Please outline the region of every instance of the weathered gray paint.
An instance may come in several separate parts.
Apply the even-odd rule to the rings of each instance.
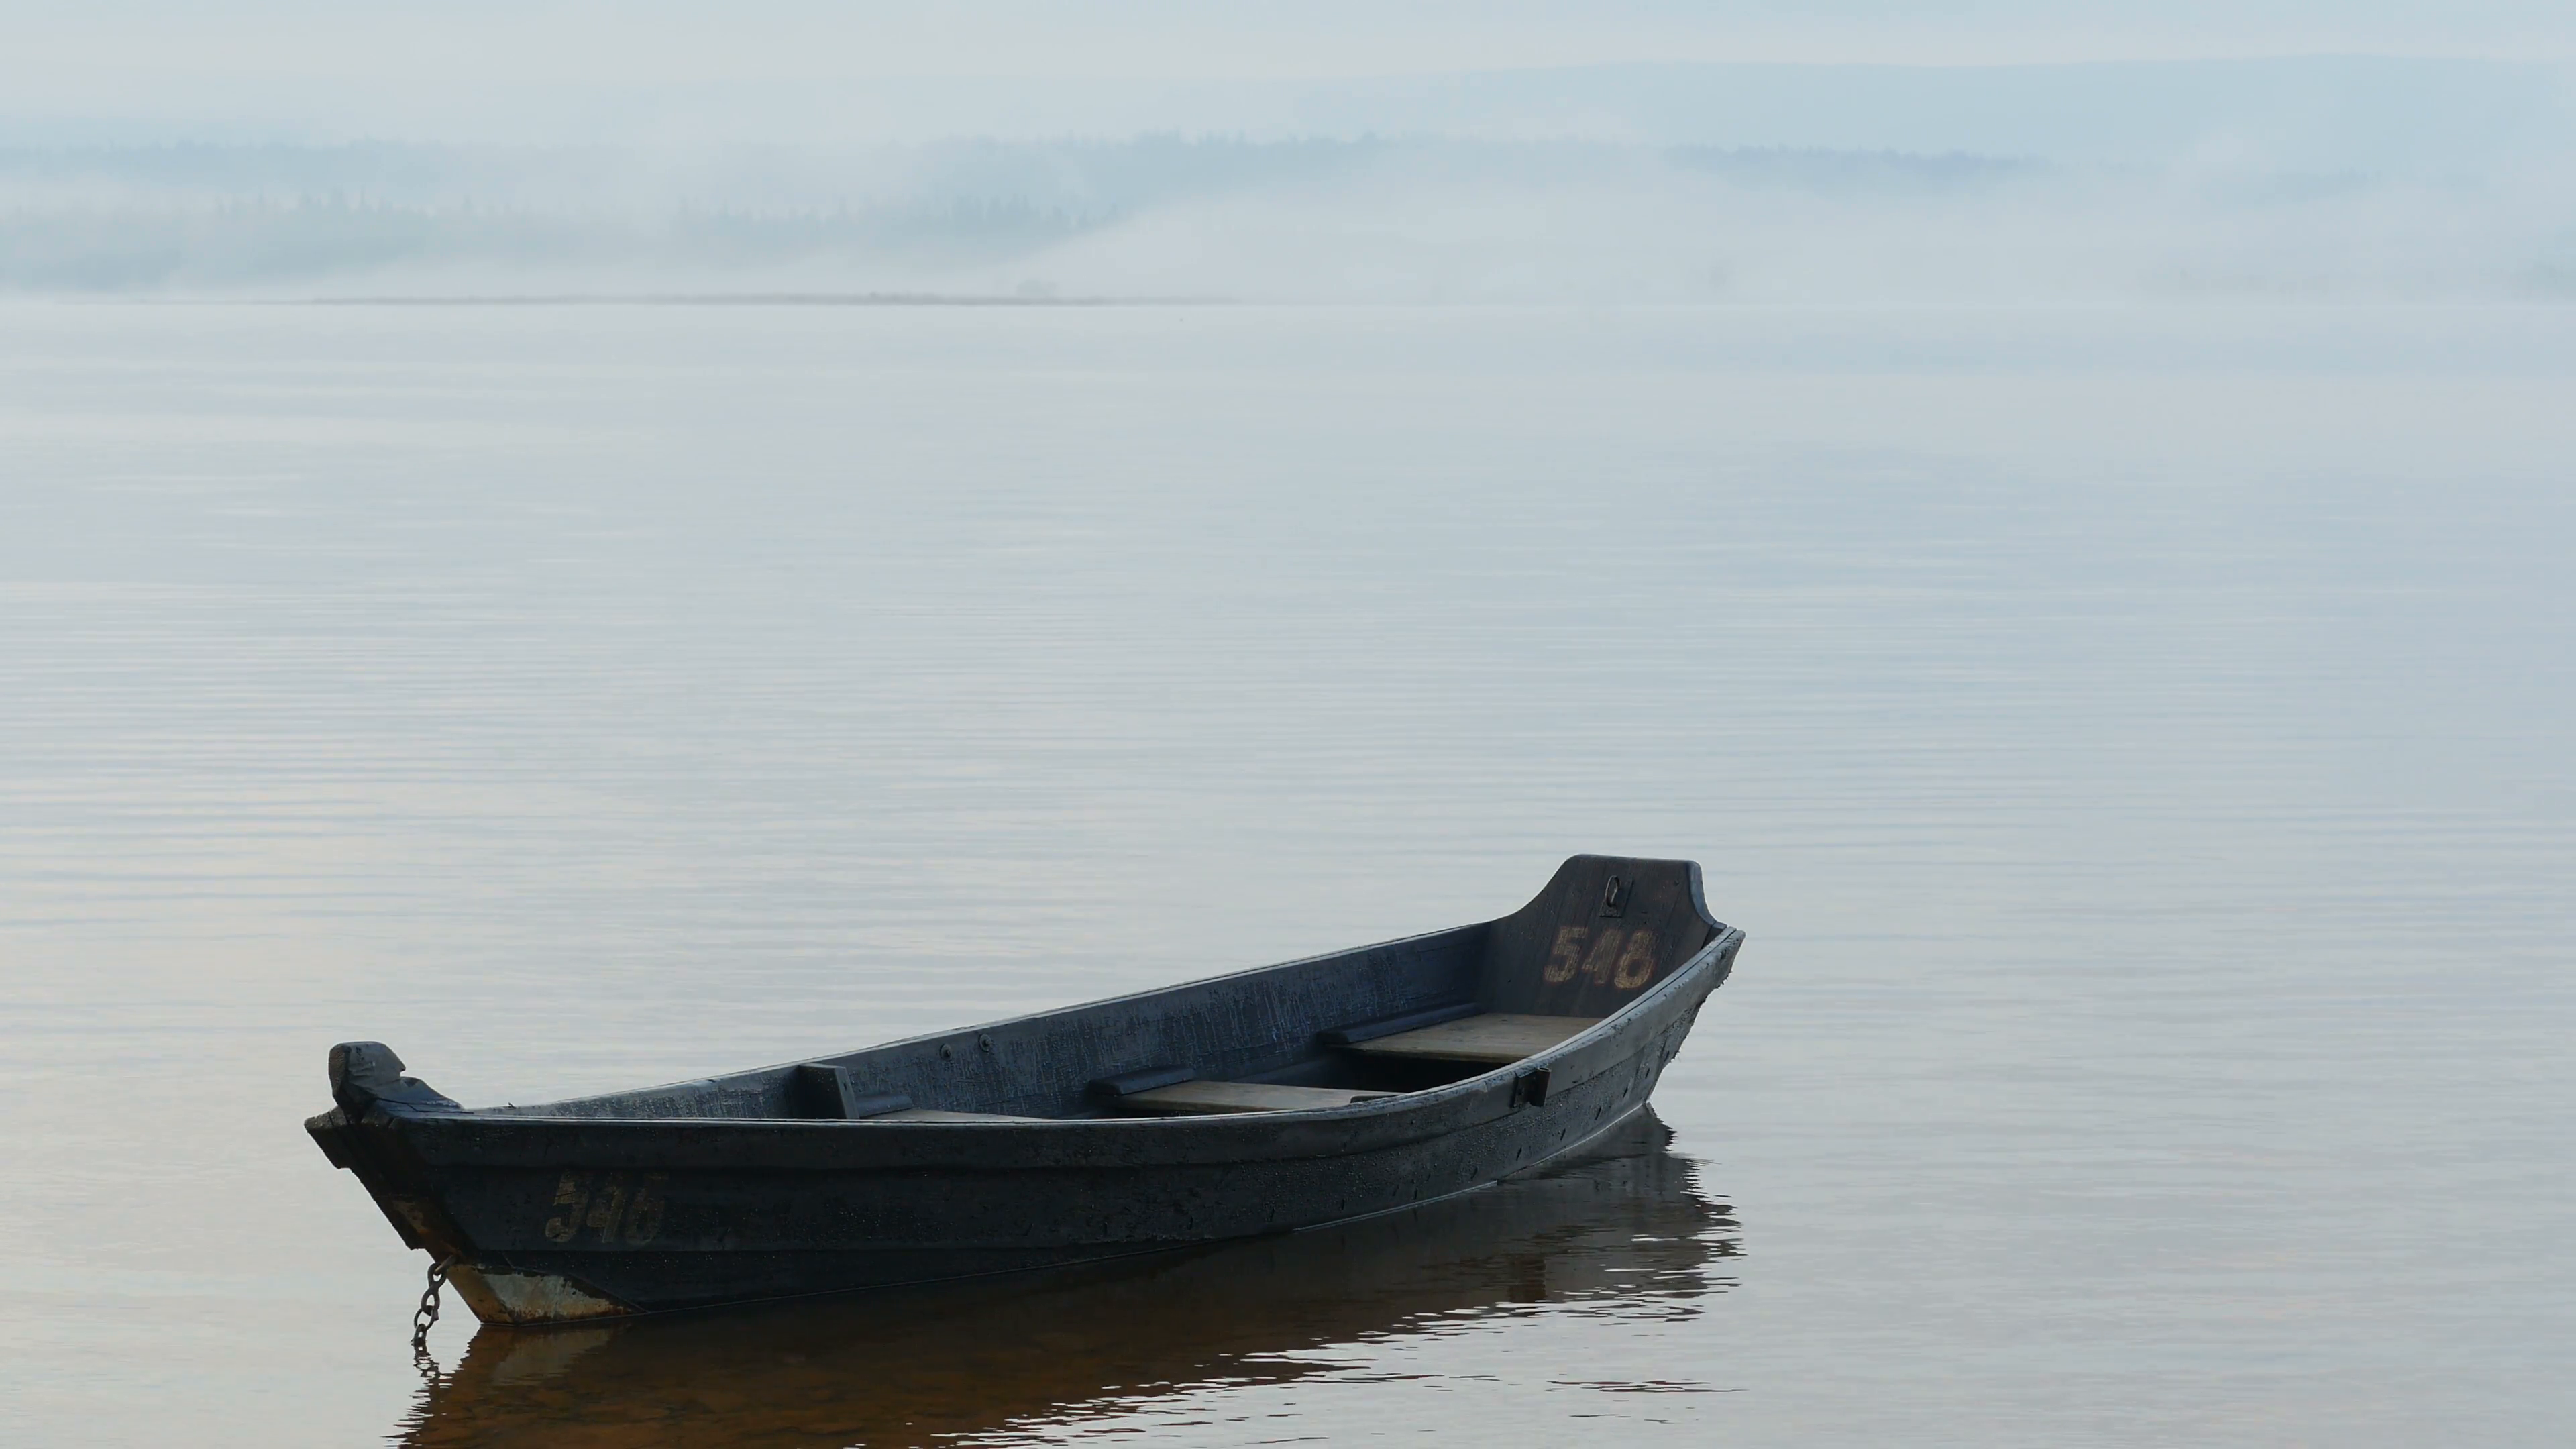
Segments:
[[[335,1109],[307,1124],[332,1161],[357,1173],[407,1244],[457,1259],[482,1273],[541,1277],[637,1312],[836,1291],[1079,1262],[1329,1223],[1437,1198],[1517,1173],[1574,1149],[1639,1109],[1744,938],[1708,916],[1695,863],[1575,856],[1522,912],[1492,922],[869,1049],[823,1060],[550,1105],[467,1111],[406,1076],[385,1047],[348,1043],[332,1052]],[[1373,1061],[1320,1040],[1338,1028],[1470,1002],[1492,1009],[1604,1016],[1599,1026],[1508,1067]],[[1117,1116],[1090,1087],[1103,1079],[1180,1064],[1201,1078],[1395,1090],[1402,1095],[1294,1112],[1182,1117]],[[1539,976],[1568,932],[1657,930],[1652,975],[1623,991],[1602,972],[1547,984]],[[1044,1120],[847,1119],[816,1099],[814,1065],[834,1067],[848,1099],[900,1095],[922,1108]]]

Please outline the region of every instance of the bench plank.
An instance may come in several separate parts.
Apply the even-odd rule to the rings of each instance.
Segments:
[[[1391,1092],[1269,1084],[1195,1080],[1127,1095],[1119,1103],[1121,1109],[1163,1115],[1192,1115],[1294,1110],[1337,1106],[1399,1094]]]
[[[878,1115],[868,1120],[883,1121],[916,1121],[949,1122],[983,1121],[992,1122],[1028,1122],[1048,1119],[1002,1114],[979,1113],[920,1108],[908,1108]]]
[[[1601,1018],[1499,1013],[1489,1013],[1361,1042],[1345,1049],[1366,1055],[1460,1061],[1497,1065],[1510,1063],[1544,1051],[1596,1024]]]

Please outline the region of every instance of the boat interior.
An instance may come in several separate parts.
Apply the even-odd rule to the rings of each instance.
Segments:
[[[540,1105],[485,1109],[496,1114],[591,1118],[710,1118],[862,1122],[1020,1123],[1084,1118],[1201,1116],[1333,1108],[1417,1092],[1507,1067],[1551,1048],[1603,1020],[1679,969],[1724,929],[1709,919],[1692,863],[1578,855],[1520,912],[1488,923],[833,1056],[639,1091]],[[1516,1087],[1544,1099],[1545,1074],[1529,1072]]]

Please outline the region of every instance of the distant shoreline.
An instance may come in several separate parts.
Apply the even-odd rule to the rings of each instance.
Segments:
[[[408,296],[396,295],[286,299],[241,299],[249,304],[332,306],[572,306],[595,305],[712,306],[1022,307],[1027,308],[1217,305],[1231,300],[1220,297],[1025,296],[1006,294],[870,293],[805,293],[536,294],[524,295]]]
[[[791,307],[798,306],[1020,308],[1096,308],[1240,305],[1240,298],[1221,296],[1106,296],[1032,297],[1004,294],[873,293],[714,293],[385,295],[307,297],[23,294],[9,300],[50,301],[81,305],[305,307],[720,306]]]

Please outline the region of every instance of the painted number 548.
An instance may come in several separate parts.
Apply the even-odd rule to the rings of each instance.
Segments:
[[[1615,927],[1602,930],[1595,940],[1591,927],[1569,926],[1559,929],[1543,973],[1544,982],[1553,986],[1571,981],[1579,972],[1596,984],[1608,984],[1620,991],[1637,990],[1653,978],[1658,962],[1656,933],[1648,928],[1627,932]]]
[[[558,1210],[544,1223],[543,1236],[552,1243],[571,1244],[585,1230],[594,1231],[599,1245],[645,1246],[657,1236],[665,1213],[661,1190],[666,1174],[641,1174],[630,1188],[627,1173],[594,1174],[570,1171],[563,1173],[551,1205]]]

